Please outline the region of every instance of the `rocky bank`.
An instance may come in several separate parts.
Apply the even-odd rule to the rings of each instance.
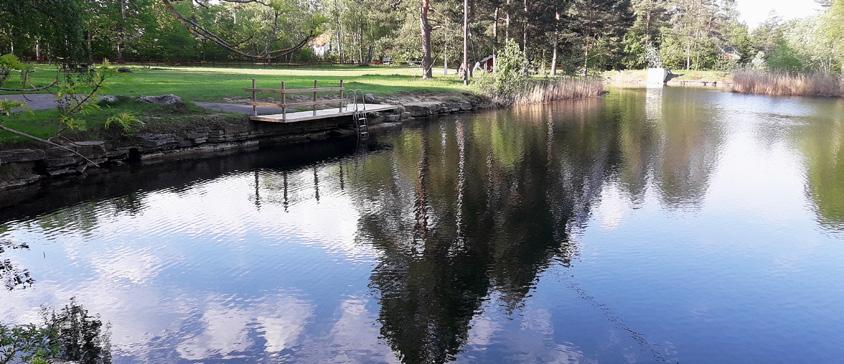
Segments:
[[[107,173],[110,169],[127,164],[144,164],[188,158],[204,158],[253,150],[268,145],[290,144],[337,138],[356,137],[352,119],[348,117],[286,124],[251,122],[247,116],[227,114],[197,116],[196,122],[168,124],[165,119],[154,127],[144,127],[129,135],[122,133],[107,133],[96,140],[84,140],[85,133],[73,139],[72,143],[64,143],[89,161],[66,149],[38,144],[33,144],[12,149],[0,147],[0,191],[6,193],[17,188],[66,180],[92,173]],[[367,102],[403,105],[399,110],[386,113],[372,113],[369,119],[370,130],[374,132],[382,128],[398,126],[408,120],[432,117],[439,115],[486,109],[498,106],[488,99],[474,94],[465,93],[444,95],[414,95],[406,94],[384,97],[366,96]]]

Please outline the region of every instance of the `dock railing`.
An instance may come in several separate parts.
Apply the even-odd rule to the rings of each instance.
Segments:
[[[286,121],[286,116],[288,109],[294,108],[302,108],[311,107],[313,111],[313,115],[316,116],[319,105],[337,105],[340,113],[343,113],[346,100],[344,96],[345,89],[343,80],[339,80],[339,86],[319,87],[317,79],[313,81],[313,87],[309,88],[287,88],[284,81],[281,80],[279,89],[271,88],[257,88],[256,80],[252,79],[252,87],[243,89],[251,95],[252,112],[253,116],[258,116],[257,108],[259,104],[257,96],[262,93],[275,95],[279,95],[280,101],[276,103],[282,110],[282,121]],[[312,97],[312,101],[287,102],[287,94],[307,94],[310,93]],[[339,93],[339,97],[327,99],[318,99],[319,93]]]

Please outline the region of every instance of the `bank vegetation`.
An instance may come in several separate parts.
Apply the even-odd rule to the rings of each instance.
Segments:
[[[813,96],[836,97],[842,96],[841,78],[833,74],[820,72],[808,73],[770,72],[749,70],[733,72],[732,79],[732,84],[730,88],[732,92],[768,95],[775,96]]]

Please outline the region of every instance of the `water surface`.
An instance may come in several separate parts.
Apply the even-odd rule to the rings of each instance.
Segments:
[[[844,353],[844,102],[830,99],[764,97],[671,88],[662,91],[618,90],[604,98],[443,118],[377,136],[368,147],[352,142],[267,150],[252,154],[126,170],[79,185],[57,186],[0,211],[0,238],[29,243],[30,249],[6,251],[3,256],[37,280],[32,286],[0,291],[0,320],[11,324],[37,321],[40,305],[62,306],[72,297],[111,324],[112,351],[116,362],[449,362],[836,362]]]

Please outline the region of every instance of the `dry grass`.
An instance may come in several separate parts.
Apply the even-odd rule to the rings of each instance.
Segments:
[[[822,96],[831,97],[842,96],[841,80],[838,76],[822,73],[804,74],[752,71],[738,71],[732,74],[733,82],[731,88],[732,92],[759,94],[779,96]]]
[[[528,86],[518,95],[514,99],[514,104],[527,104],[542,103],[559,100],[572,99],[587,97],[599,96],[604,93],[604,87],[601,79],[594,77],[587,78],[567,77],[563,77],[547,80],[535,81]]]

